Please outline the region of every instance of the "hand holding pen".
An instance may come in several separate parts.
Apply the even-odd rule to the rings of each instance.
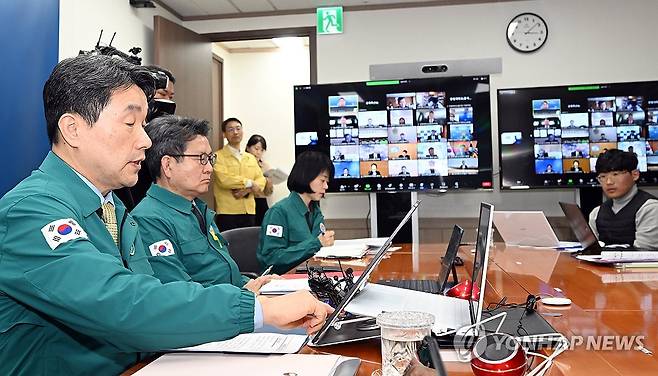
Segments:
[[[276,274],[268,274],[272,271],[273,265],[270,265],[258,278],[252,279],[247,282],[243,287],[244,288],[258,294],[262,286],[268,283],[273,279],[281,279],[283,278]]]
[[[332,246],[334,243],[334,235],[335,235],[334,231],[327,231],[325,226],[322,222],[319,227],[320,229],[320,233],[318,236],[318,238],[321,243],[323,247]]]

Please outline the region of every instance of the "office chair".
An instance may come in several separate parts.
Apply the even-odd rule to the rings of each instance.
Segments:
[[[256,254],[259,245],[260,237],[260,226],[252,226],[254,227],[237,228],[221,232],[221,234],[229,243],[228,248],[231,256],[237,264],[241,272],[241,274],[252,278],[259,277],[260,266]]]

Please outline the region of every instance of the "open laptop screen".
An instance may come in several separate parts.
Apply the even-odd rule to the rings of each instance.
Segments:
[[[578,205],[572,203],[558,202],[567,219],[571,228],[584,250],[599,251],[595,253],[600,253],[600,249],[597,238],[592,230]],[[588,254],[588,252],[584,252],[584,254]]]
[[[327,319],[323,327],[318,331],[313,340],[314,342],[318,342],[328,331],[331,326],[338,320],[339,316],[344,310],[352,299],[365,285],[370,275],[381,261],[389,248],[391,247],[393,239],[401,229],[408,221],[414,212],[418,207],[421,201],[417,200],[412,206],[409,211],[401,221],[393,232],[388,238],[384,244],[370,262],[364,271],[347,293],[342,301],[332,314]]]
[[[478,227],[474,261],[473,265],[472,276],[473,288],[477,287],[480,292],[476,310],[471,303],[470,307],[471,321],[473,324],[480,321],[484,302],[484,294],[486,281],[486,277],[489,253],[491,241],[491,231],[494,207],[490,204],[486,203],[481,203]]]

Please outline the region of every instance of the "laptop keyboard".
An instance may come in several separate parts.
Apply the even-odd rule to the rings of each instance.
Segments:
[[[438,283],[436,280],[380,280],[376,283],[388,286],[402,288],[417,291],[436,294],[440,293]]]

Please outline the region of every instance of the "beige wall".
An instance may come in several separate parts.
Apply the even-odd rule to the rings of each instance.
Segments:
[[[60,60],[78,55],[79,50],[90,50],[95,46],[101,29],[104,29],[102,41],[103,46],[108,44],[114,32],[117,34],[112,45],[122,51],[127,53],[129,49],[135,46],[142,48],[142,52],[139,56],[143,57],[143,64],[151,64],[153,60],[153,15],[159,15],[179,24],[182,22],[167,11],[159,7],[155,9],[147,8],[132,8],[127,0],[60,0],[59,56]]]
[[[621,3],[616,0],[538,0],[528,1],[370,11],[348,12],[344,16],[345,30],[344,34],[318,36],[318,82],[322,83],[367,80],[370,64],[490,57],[502,57],[504,72],[492,76],[492,124],[494,136],[494,168],[498,167],[496,92],[497,88],[616,81],[654,80],[658,78],[655,63],[658,52],[650,47],[655,43],[655,16],[658,12],[658,0],[628,0]],[[470,192],[435,195],[419,194],[425,199],[420,209],[420,217],[477,217],[479,201],[486,200],[505,210],[543,210],[550,216],[562,216],[557,201],[575,201],[575,190],[519,192],[501,192],[497,189],[493,192]],[[548,22],[549,36],[546,44],[538,53],[522,54],[512,51],[505,39],[505,28],[515,14],[528,11],[538,13]],[[202,33],[315,25],[314,14],[288,16],[185,22],[187,27]],[[328,218],[365,218],[369,208],[366,194],[331,195],[323,204],[323,210]],[[633,50],[632,57],[627,56],[629,48]],[[495,175],[495,187],[500,182]]]
[[[503,58],[503,72],[492,76],[492,130],[496,135],[498,130],[495,92],[498,88],[620,81],[653,80],[658,78],[655,63],[658,53],[653,47],[655,36],[655,16],[658,12],[658,0],[625,0],[622,5],[618,0],[537,0],[529,1],[371,11],[349,12],[345,14],[345,34],[317,37],[319,83],[367,80],[369,65],[373,64],[466,58],[499,57]],[[144,48],[144,62],[150,64],[152,47],[152,16],[158,14],[180,23],[160,7],[155,10],[130,8],[127,1],[92,0],[88,1],[60,0],[60,58],[76,55],[79,49],[88,49],[94,45],[100,29],[104,28],[108,39],[112,32],[119,31],[114,45],[123,50],[136,45]],[[519,192],[499,192],[497,188],[492,192],[469,192],[440,195],[420,195],[425,200],[420,210],[421,217],[477,217],[478,203],[484,200],[494,203],[500,209],[544,210],[549,216],[561,216],[557,200],[575,201],[575,190]],[[528,54],[515,53],[506,43],[504,33],[509,20],[516,14],[527,11],[539,13],[548,22],[549,36],[546,44],[538,53]],[[315,26],[315,14],[185,22],[184,26],[201,33],[308,26]],[[323,210],[328,218],[365,218],[368,208],[367,196],[363,194],[333,195],[323,202]],[[292,150],[292,106],[287,114],[273,120],[279,127],[275,136],[264,135],[270,139],[290,143],[290,148],[271,153],[291,156]],[[245,81],[232,83],[230,75],[224,74],[229,90],[234,87],[246,92],[257,90]],[[255,107],[243,116],[248,129],[261,130],[261,125],[251,119],[250,113],[262,112]],[[231,117],[231,111],[243,111],[228,98],[225,115]],[[494,166],[497,170],[498,150],[494,135]],[[280,167],[291,167],[284,157]]]

